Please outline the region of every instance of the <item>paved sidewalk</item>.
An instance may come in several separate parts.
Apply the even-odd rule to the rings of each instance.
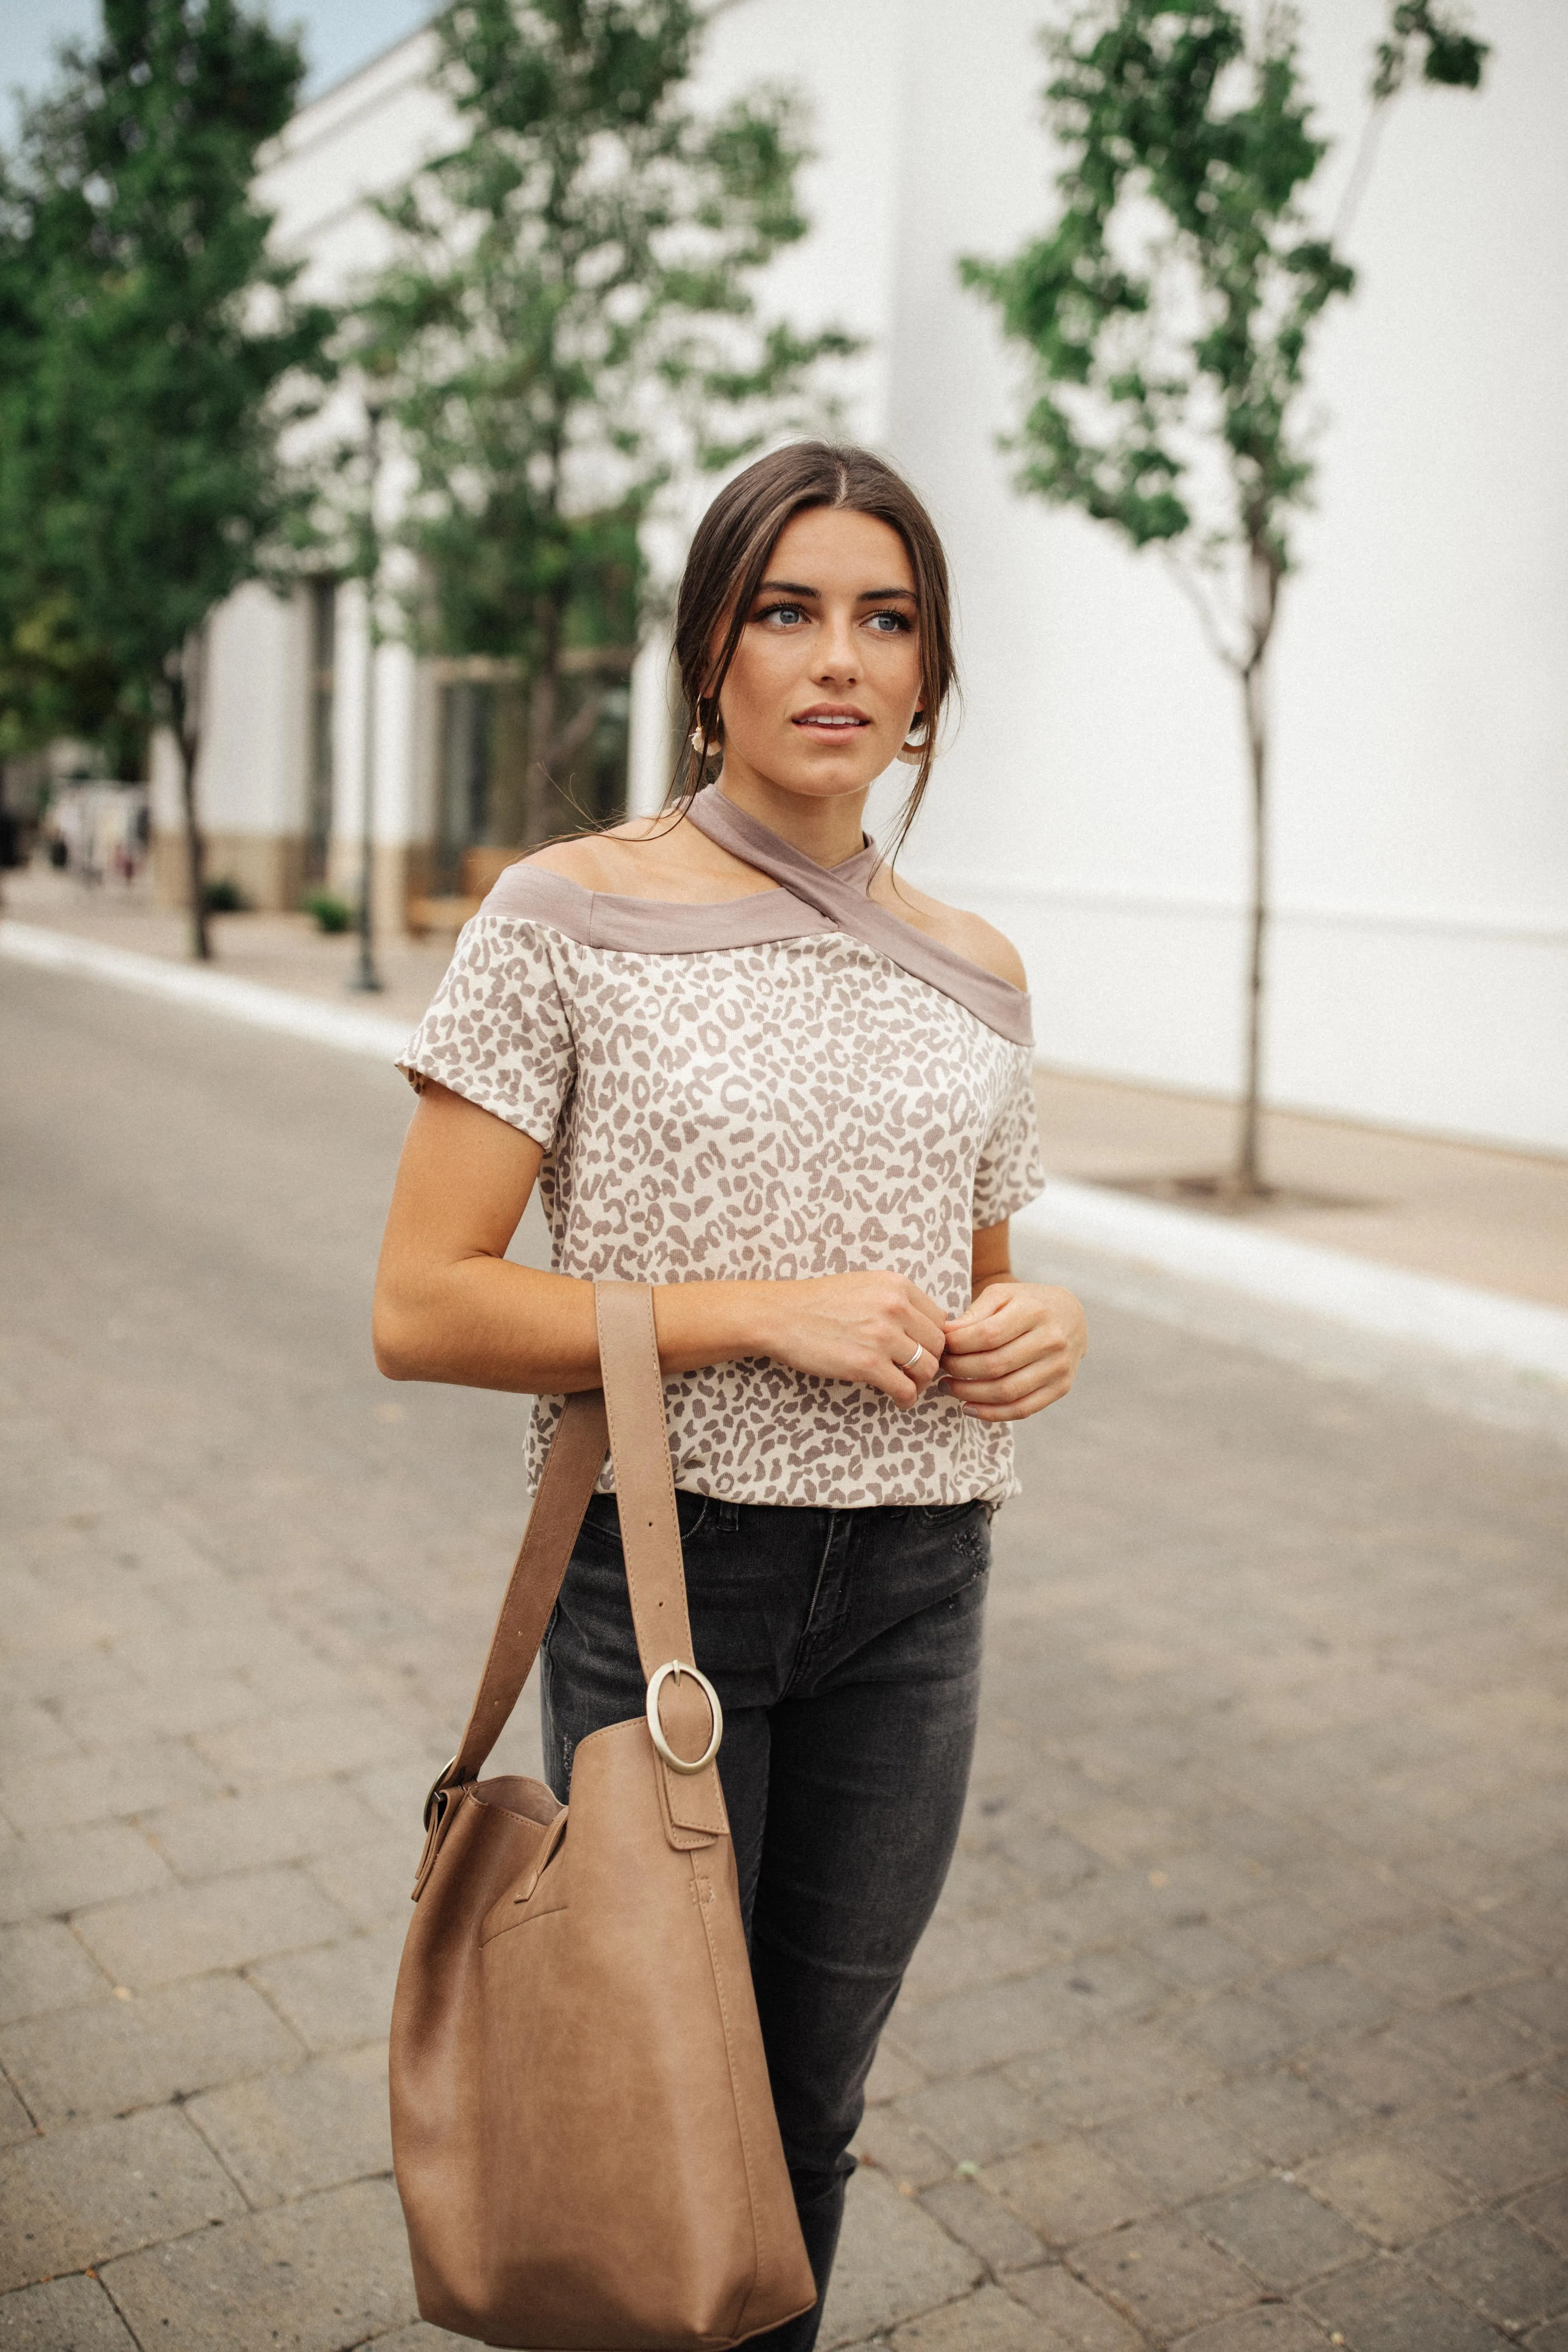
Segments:
[[[1000,1517],[984,1733],[962,1853],[879,2059],[824,2347],[896,2352],[1480,2352],[1507,2341],[1568,2352],[1568,1618],[1563,1575],[1568,1482],[1561,1452],[1103,1307],[1079,1394],[1025,1433],[1026,1496]],[[407,1098],[375,1066],[77,980],[4,966],[4,1561],[0,1577],[0,2338],[5,2352],[331,2352],[369,2341],[403,2352],[453,2340],[416,2324],[385,2139],[383,2040],[423,1789],[465,1712],[521,1508],[515,1401],[377,1381],[363,1329],[371,1261]],[[527,1769],[527,1724],[509,1732],[507,1763]]]
[[[1267,1171],[1289,1196],[1248,1216],[1248,1224],[1400,1266],[1560,1307],[1568,1307],[1568,1160],[1448,1142],[1321,1118],[1269,1112],[1264,1127]],[[1112,1186],[1224,1169],[1233,1150],[1235,1108],[1216,1100],[1042,1069],[1037,1081],[1047,1162],[1055,1174]],[[347,991],[357,950],[353,939],[324,939],[306,916],[252,915],[213,919],[220,970],[243,978],[416,1022],[447,966],[451,941],[392,940],[377,950],[386,992],[366,1000]],[[143,883],[130,891],[111,883],[89,892],[71,877],[37,869],[5,877],[5,911],[18,920],[178,961],[187,954],[184,918],[152,905]]]
[[[453,942],[449,937],[416,940],[402,934],[376,941],[375,955],[384,992],[368,997],[351,989],[359,952],[356,934],[326,935],[304,914],[256,913],[211,917],[216,969],[240,978],[373,1010],[414,1025],[421,1017],[449,961]],[[36,867],[3,876],[3,913],[16,920],[181,963],[189,960],[189,923],[183,912],[154,905],[145,875],[130,887],[111,880],[89,888],[70,876]]]
[[[1267,1231],[1553,1307],[1568,1307],[1568,1159],[1513,1152],[1299,1114],[1269,1112],[1264,1121],[1264,1172],[1289,1196],[1245,1220]],[[1237,1111],[1222,1101],[1057,1072],[1040,1073],[1041,1120],[1053,1172],[1098,1184],[1139,1186],[1173,1175],[1224,1170],[1234,1153]]]

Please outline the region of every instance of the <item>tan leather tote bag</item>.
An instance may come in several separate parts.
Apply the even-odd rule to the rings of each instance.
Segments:
[[[568,1400],[505,1597],[463,1743],[426,1801],[426,1836],[395,2000],[391,2049],[393,2144],[422,2317],[456,2333],[533,2352],[721,2352],[813,2306],[816,2297],[773,2114],[738,1901],[734,1859],[714,1756],[723,1730],[718,1698],[694,1664],[649,1288],[606,1282],[595,1290],[604,1388]],[[477,1778],[531,1669],[609,1437],[634,1622],[647,1692],[646,1715],[598,1730],[575,1749],[569,1810],[531,1779]]]

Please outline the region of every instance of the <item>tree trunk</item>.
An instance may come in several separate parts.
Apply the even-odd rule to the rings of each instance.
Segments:
[[[1245,1013],[1245,1057],[1239,1130],[1232,1185],[1238,1196],[1254,1197],[1261,1191],[1259,1122],[1261,1090],[1261,1038],[1268,919],[1267,873],[1267,719],[1264,705],[1265,665],[1261,656],[1243,672],[1241,679],[1251,787],[1251,882]]]
[[[556,829],[552,772],[559,702],[559,665],[563,615],[559,604],[546,598],[539,605],[535,669],[529,698],[528,739],[529,761],[525,814],[525,848],[533,849],[548,840]]]
[[[204,962],[213,960],[206,895],[205,843],[200,821],[196,788],[196,769],[201,740],[202,660],[204,647],[198,635],[188,642],[170,683],[170,709],[181,765],[182,801],[184,826],[193,960]]]
[[[1237,1198],[1256,1199],[1263,1190],[1259,1131],[1262,1087],[1262,1044],[1268,918],[1268,729],[1267,659],[1278,601],[1279,570],[1268,551],[1254,546],[1250,562],[1252,649],[1240,675],[1251,793],[1251,869],[1245,1013],[1245,1060],[1237,1157],[1228,1188]]]
[[[377,498],[382,453],[381,432],[383,412],[379,402],[366,399],[366,570],[363,583],[365,631],[361,766],[361,839],[357,967],[352,986],[362,992],[379,993],[384,986],[374,961],[374,866],[377,765],[376,733],[378,676],[378,596],[381,551],[378,527]]]
[[[184,822],[191,925],[191,952],[194,959],[205,962],[212,960],[212,948],[206,896],[205,844],[198,815],[195,782],[197,740],[181,729],[178,739],[182,767],[182,796]]]

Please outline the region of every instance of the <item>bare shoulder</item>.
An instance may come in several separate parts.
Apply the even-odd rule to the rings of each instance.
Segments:
[[[637,816],[605,832],[586,834],[549,844],[521,862],[559,875],[591,891],[613,895],[636,895],[637,884],[651,864],[646,846],[658,837],[659,819]]]
[[[944,945],[1022,991],[1027,988],[1026,971],[1017,950],[1003,933],[976,914],[950,907],[918,888],[902,877],[887,875],[885,868],[873,893],[891,910]]]
[[[634,818],[605,831],[550,845],[524,862],[561,875],[597,894],[678,904],[712,903],[745,896],[764,886],[763,878],[679,815],[664,814]]]

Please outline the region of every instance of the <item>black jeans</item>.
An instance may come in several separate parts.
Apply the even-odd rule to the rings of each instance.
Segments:
[[[719,1765],[730,1819],[756,1993],[783,2143],[819,2295],[817,2309],[754,2341],[758,2352],[811,2352],[836,2247],[867,2075],[906,1968],[940,1894],[959,1831],[976,1724],[990,1514],[986,1504],[836,1510],[724,1503],[678,1493],[696,1662],[717,1686],[726,1722]],[[646,1693],[634,1641],[615,1497],[592,1499],[543,1645],[542,1696],[545,1769],[558,1798],[566,1798],[575,1743],[601,1727],[642,1713]]]

